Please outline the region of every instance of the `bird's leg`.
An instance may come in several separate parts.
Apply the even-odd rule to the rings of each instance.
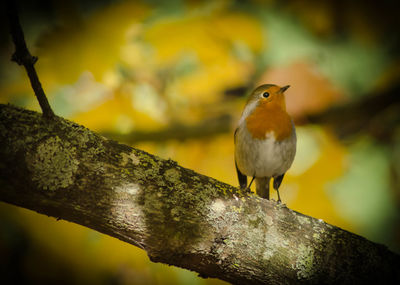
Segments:
[[[251,192],[251,189],[250,188],[255,178],[255,176],[253,176],[252,181],[251,179],[249,186],[245,189],[249,192]]]
[[[281,200],[279,192],[279,188],[282,182],[283,178],[285,174],[285,173],[279,176],[274,177],[274,180],[273,184],[274,188],[277,192],[278,198],[278,202],[281,203]]]
[[[278,203],[282,203],[281,202],[280,194],[278,189],[274,189],[277,191],[278,199]]]

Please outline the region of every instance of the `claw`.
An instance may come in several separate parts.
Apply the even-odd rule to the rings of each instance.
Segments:
[[[280,205],[282,202],[280,196],[279,191],[280,190],[276,189],[278,197],[278,201],[277,201]]]

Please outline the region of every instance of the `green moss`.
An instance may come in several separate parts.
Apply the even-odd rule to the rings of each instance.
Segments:
[[[238,206],[231,206],[231,209],[235,212],[239,214],[242,212],[243,208],[242,206],[236,207]]]
[[[140,159],[141,163],[132,170],[142,180],[144,184],[148,184],[150,179],[152,184],[158,186],[151,189],[148,188],[139,194],[137,202],[143,206],[143,213],[145,216],[146,225],[150,232],[149,238],[154,239],[154,243],[162,239],[165,243],[163,247],[168,248],[192,246],[205,235],[208,233],[205,230],[207,221],[199,214],[207,211],[220,192],[213,187],[209,178],[200,176],[196,178],[181,167],[177,166],[175,162],[153,159],[149,158],[146,154],[140,154]],[[223,200],[219,200],[219,202],[215,205],[216,211],[223,211],[225,206]],[[147,161],[148,165],[144,166],[142,161]]]
[[[66,188],[74,183],[75,174],[78,169],[79,162],[76,158],[76,148],[71,146],[69,142],[64,142],[57,136],[51,137],[39,144],[35,151],[33,153],[29,153],[26,157],[28,168],[32,174],[32,180],[36,182],[41,189],[53,191],[62,188]]]
[[[315,272],[314,261],[314,252],[312,248],[311,247],[300,244],[299,248],[298,249],[298,258],[297,258],[295,266],[294,266],[297,271],[297,275],[298,279],[310,279],[314,273]]]
[[[250,227],[257,228],[261,225],[263,224],[263,219],[261,217],[255,216],[249,216],[249,218],[248,223]]]
[[[122,152],[120,154],[121,158],[120,165],[124,167],[125,165],[126,167],[128,163],[132,163],[134,165],[138,165],[140,161],[138,157],[136,156],[134,151],[130,152],[132,153],[128,153]]]
[[[178,170],[174,168],[169,168],[171,169],[167,169],[164,173],[164,176],[166,180],[172,183],[176,184],[181,182],[180,180],[181,176]]]
[[[310,224],[311,222],[310,223],[310,218],[302,215],[301,214],[297,216],[298,222],[303,225],[306,224]]]

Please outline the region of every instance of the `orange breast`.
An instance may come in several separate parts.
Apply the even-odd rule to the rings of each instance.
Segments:
[[[277,141],[281,141],[287,138],[291,135],[293,126],[292,125],[290,117],[285,110],[283,110],[274,104],[262,103],[255,108],[255,110],[247,117],[246,122],[247,128],[254,138],[259,139],[265,139],[266,134],[272,131]]]

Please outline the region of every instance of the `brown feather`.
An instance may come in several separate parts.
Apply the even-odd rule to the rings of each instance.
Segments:
[[[277,141],[281,141],[289,137],[292,133],[292,128],[293,128],[290,116],[287,113],[284,108],[285,104],[283,95],[281,95],[280,98],[276,98],[272,101],[266,100],[261,101],[251,114],[246,118],[246,122],[247,128],[254,138],[259,139],[265,139],[268,133],[272,132],[274,136]]]

